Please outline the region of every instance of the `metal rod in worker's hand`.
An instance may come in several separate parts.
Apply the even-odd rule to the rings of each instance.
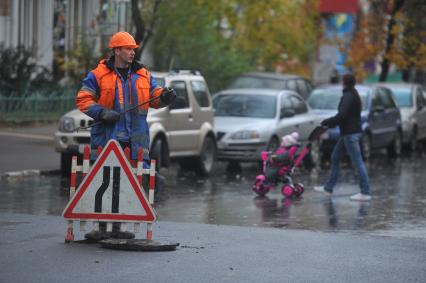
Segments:
[[[139,104],[131,107],[119,113],[121,115],[129,111],[136,109],[136,108],[149,103],[155,100],[160,98],[160,96],[156,96],[156,97],[149,99],[149,100]],[[80,129],[87,129],[92,127],[93,126],[98,125],[102,123],[103,123],[103,121],[99,121],[94,123],[93,123],[87,126],[81,127],[79,127],[76,129],[77,133]]]

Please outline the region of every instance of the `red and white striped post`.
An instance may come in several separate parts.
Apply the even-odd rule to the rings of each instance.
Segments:
[[[131,160],[130,153],[130,149],[127,147],[125,147],[124,150],[125,155],[128,161],[130,162]]]
[[[142,188],[143,172],[143,149],[141,148],[139,148],[137,158],[138,156],[137,163],[137,179],[139,183],[141,186]]]
[[[85,147],[84,145],[83,158],[83,175],[82,173],[83,179],[89,171],[90,167],[90,148],[87,144]]]
[[[70,199],[74,196],[76,188],[76,183],[77,163],[77,156],[73,156],[72,159],[72,163],[70,181]],[[74,221],[70,220],[68,222],[66,235],[65,238],[65,243],[69,243],[73,241],[74,241],[73,226],[73,222]]]
[[[143,152],[142,148],[139,148],[138,151],[137,158],[137,162],[136,173],[137,179],[142,188],[144,187],[142,186],[143,180]],[[140,223],[134,223],[134,232],[137,233],[139,232],[140,228]]]
[[[154,198],[155,178],[155,174],[156,162],[155,160],[151,160],[150,171],[149,194],[148,199],[151,205],[153,206],[154,204]],[[153,223],[151,222],[149,223],[147,223],[147,236],[146,236],[148,240],[152,240],[153,232]]]
[[[97,159],[101,153],[103,149],[102,146],[98,146],[97,153]]]
[[[76,189],[76,182],[77,164],[77,156],[73,156],[72,159],[71,175],[70,182],[70,199],[74,196]]]

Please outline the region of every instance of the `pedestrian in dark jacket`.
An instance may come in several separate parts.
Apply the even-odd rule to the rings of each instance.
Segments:
[[[340,167],[339,162],[347,151],[353,165],[357,171],[360,182],[360,188],[361,192],[350,197],[351,200],[363,201],[367,201],[371,199],[369,181],[367,171],[364,163],[362,157],[359,144],[359,140],[362,132],[361,121],[361,113],[362,105],[360,97],[355,87],[356,81],[354,75],[350,74],[343,75],[343,94],[339,103],[338,112],[335,116],[329,118],[322,121],[320,125],[331,128],[339,126],[340,130],[340,136],[333,150],[331,157],[331,173],[326,183],[322,186],[313,187],[315,191],[322,192],[328,195],[331,195],[338,179]]]

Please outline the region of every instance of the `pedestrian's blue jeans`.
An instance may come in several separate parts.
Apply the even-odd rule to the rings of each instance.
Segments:
[[[331,157],[331,172],[328,181],[324,184],[324,189],[329,192],[332,193],[334,187],[335,187],[337,180],[339,176],[340,166],[339,164],[346,151],[351,159],[352,164],[356,169],[358,174],[361,191],[362,194],[370,195],[370,190],[369,181],[366,168],[363,161],[360,149],[359,142],[360,137],[362,133],[355,133],[342,136],[339,138],[333,150]]]

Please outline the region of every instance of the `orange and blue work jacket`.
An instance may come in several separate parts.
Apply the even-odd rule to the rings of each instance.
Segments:
[[[149,160],[149,145],[150,141],[147,117],[149,107],[156,108],[164,107],[158,98],[149,103],[136,107],[138,105],[155,97],[160,96],[162,88],[157,86],[156,81],[144,67],[134,61],[131,65],[128,72],[127,78],[123,78],[114,66],[114,59],[112,56],[110,59],[101,61],[95,69],[90,72],[82,82],[82,87],[77,95],[76,102],[78,109],[92,118],[96,122],[100,120],[99,116],[103,109],[111,109],[121,113],[130,108],[135,108],[122,114],[117,122],[111,125],[104,123],[93,125],[91,129],[91,148],[96,149],[100,146],[104,147],[109,140],[112,139],[131,144],[131,158],[135,160],[137,157],[138,148],[142,147],[144,160]]]

